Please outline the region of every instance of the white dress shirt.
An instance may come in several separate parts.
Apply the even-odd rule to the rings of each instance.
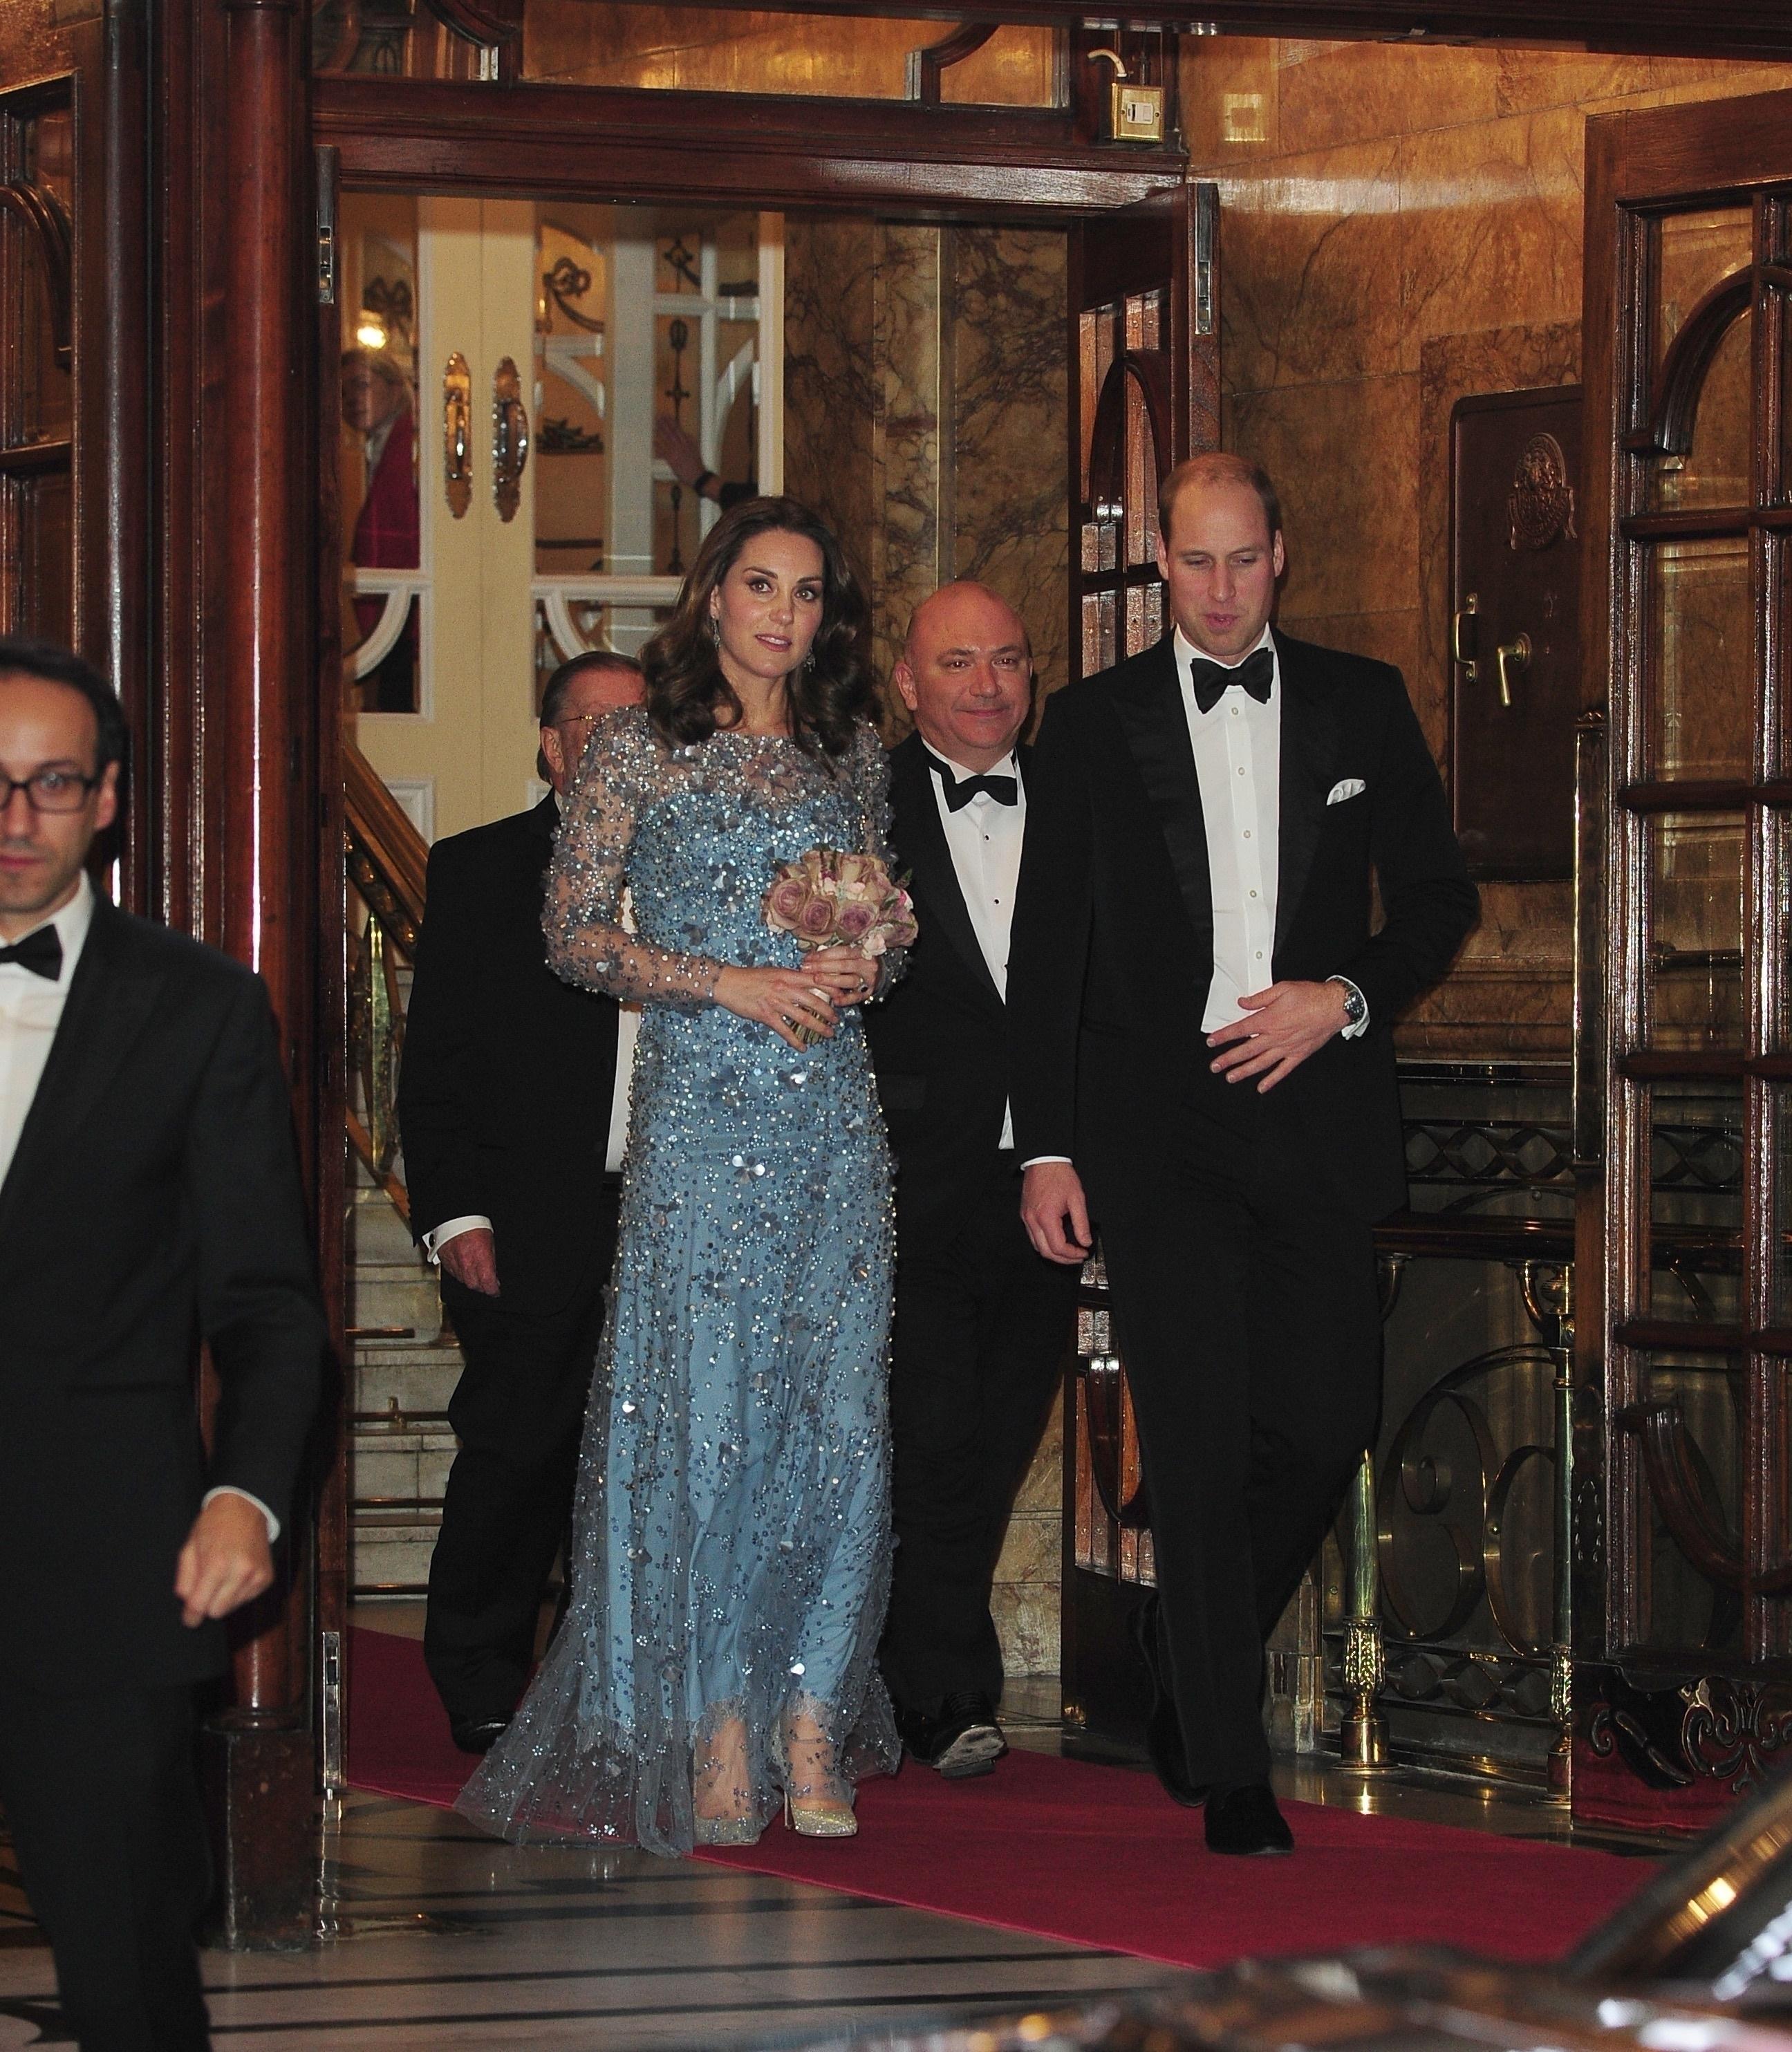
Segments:
[[[91,927],[95,900],[92,883],[84,871],[74,895],[58,911],[29,930],[53,924],[62,946],[62,961],[54,982],[16,964],[0,964],[0,1185],[5,1182],[64,1014],[68,994]],[[261,1511],[267,1523],[270,1545],[279,1537],[280,1522],[267,1505],[246,1490],[222,1486],[205,1493],[205,1504],[220,1494],[240,1494]]]
[[[59,1027],[70,985],[91,925],[94,900],[92,883],[83,871],[75,895],[56,913],[30,930],[54,926],[62,947],[60,975],[54,982],[16,964],[0,965],[0,1184],[5,1181]]]
[[[1172,642],[1197,774],[1208,854],[1213,914],[1213,969],[1201,1024],[1205,1035],[1244,1016],[1242,997],[1265,990],[1274,980],[1274,959],[1279,883],[1281,687],[1278,652],[1267,625],[1257,642],[1234,663],[1223,663],[1192,646],[1177,626]],[[1193,691],[1191,664],[1199,658],[1234,670],[1265,647],[1272,653],[1270,696],[1261,702],[1240,687],[1229,687],[1208,712],[1201,711]],[[1342,1029],[1343,1038],[1356,1038],[1368,1028],[1367,1016]]]
[[[1012,750],[984,774],[1015,777],[1019,791],[1015,805],[1005,805],[980,791],[954,812],[947,805],[942,778],[930,767],[929,772],[945,839],[965,907],[992,979],[1005,1004],[1012,910],[1024,837],[1026,798]],[[930,750],[951,768],[955,781],[962,781],[976,774],[937,749]],[[999,1146],[1012,1148],[1011,1110],[1005,1104]]]
[[[1196,770],[1207,847],[1213,913],[1213,969],[1201,1025],[1205,1034],[1244,1016],[1240,997],[1265,989],[1272,981],[1279,863],[1281,691],[1279,667],[1269,629],[1238,662],[1220,666],[1234,669],[1260,648],[1269,647],[1276,665],[1268,702],[1261,703],[1239,687],[1228,687],[1208,713],[1199,711],[1191,680],[1191,664],[1203,656],[1176,628],[1172,640]]]

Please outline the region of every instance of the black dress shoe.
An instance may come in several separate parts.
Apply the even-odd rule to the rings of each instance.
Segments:
[[[451,1720],[450,1729],[453,1743],[458,1749],[466,1753],[482,1755],[487,1752],[507,1729],[510,1720],[506,1717],[489,1717],[480,1719]]]
[[[1176,1802],[1185,1807],[1200,1807],[1207,1799],[1207,1788],[1191,1781],[1173,1693],[1167,1685],[1156,1642],[1156,1600],[1154,1596],[1131,1614],[1129,1626],[1136,1647],[1148,1671],[1152,1687],[1152,1701],[1144,1733],[1148,1758],[1161,1785]]]
[[[1258,1783],[1211,1796],[1206,1808],[1205,1833],[1207,1847],[1215,1853],[1245,1856],[1287,1854],[1293,1850],[1293,1838],[1267,1783]]]
[[[948,1697],[934,1715],[899,1711],[897,1723],[906,1749],[917,1760],[949,1779],[972,1778],[990,1773],[1008,1749],[989,1698],[980,1694],[960,1694]]]

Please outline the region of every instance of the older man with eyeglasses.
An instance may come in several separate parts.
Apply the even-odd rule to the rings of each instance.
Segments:
[[[397,1101],[413,1231],[441,1272],[443,1301],[466,1361],[449,1408],[458,1445],[430,1573],[425,1654],[457,1745],[469,1753],[487,1751],[507,1723],[530,1673],[542,1598],[566,1523],[616,1232],[615,1169],[619,1166],[633,1024],[613,1001],[561,982],[546,965],[541,918],[542,884],[560,815],[595,722],[641,698],[640,667],[627,656],[601,651],[567,662],[550,678],[540,707],[540,767],[552,789],[534,809],[442,840],[432,850]]]

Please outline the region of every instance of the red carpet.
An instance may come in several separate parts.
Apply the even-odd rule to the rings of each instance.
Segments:
[[[1300,1850],[1291,1860],[1223,1861],[1205,1852],[1199,1814],[1178,1810],[1148,1775],[1016,1751],[992,1777],[953,1784],[912,1767],[860,1791],[861,1836],[844,1842],[799,1840],[774,1823],[756,1848],[700,1857],[878,1899],[1188,1966],[1219,1966],[1246,1955],[1327,1952],[1355,1945],[1437,1942],[1512,1960],[1545,1960],[1563,1952],[1642,1882],[1652,1868],[1642,1861],[1312,1805],[1287,1805]],[[351,1646],[349,1775],[354,1787],[447,1807],[465,1780],[470,1764],[452,1746],[415,1642],[356,1629]]]

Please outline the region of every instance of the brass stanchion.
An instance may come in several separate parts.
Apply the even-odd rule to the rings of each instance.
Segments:
[[[1351,1705],[1340,1728],[1341,1760],[1345,1769],[1359,1772],[1378,1772],[1387,1765],[1387,1725],[1378,1702],[1387,1670],[1379,1608],[1373,1453],[1366,1450],[1352,1484],[1349,1574],[1349,1613],[1345,1624],[1342,1675]]]
[[[1555,1486],[1553,1527],[1554,1563],[1550,1688],[1551,1714],[1556,1727],[1547,1764],[1551,1800],[1567,1803],[1571,1793],[1573,1710],[1572,1693],[1573,1366],[1574,1330],[1573,1266],[1526,1262],[1520,1274],[1527,1313],[1554,1357]]]

